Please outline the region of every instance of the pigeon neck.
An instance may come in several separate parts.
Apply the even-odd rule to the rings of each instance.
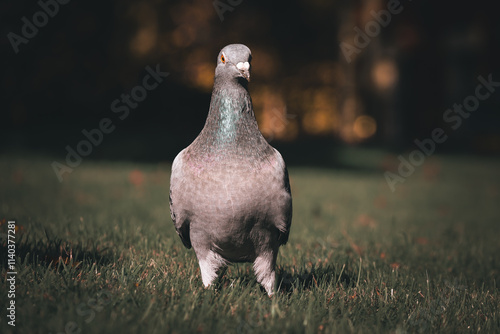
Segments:
[[[218,82],[217,77],[212,95],[210,109],[205,128],[209,133],[212,138],[214,144],[218,147],[225,147],[232,146],[243,137],[247,137],[252,134],[259,131],[252,108],[251,98],[247,89],[236,81],[226,82]]]

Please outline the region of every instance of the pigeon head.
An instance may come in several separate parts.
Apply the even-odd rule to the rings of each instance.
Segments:
[[[242,44],[230,44],[223,48],[218,55],[216,71],[215,72],[215,78],[222,77],[229,80],[234,79],[239,81],[243,80],[245,84],[250,81],[250,63],[252,58],[250,49],[246,46]]]

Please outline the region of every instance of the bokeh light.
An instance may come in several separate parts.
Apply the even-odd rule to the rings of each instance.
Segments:
[[[362,115],[357,117],[353,125],[353,131],[356,137],[362,140],[372,137],[376,132],[377,128],[377,124],[374,118],[370,116],[366,115]]]

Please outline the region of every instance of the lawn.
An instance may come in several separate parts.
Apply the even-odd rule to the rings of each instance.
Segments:
[[[51,160],[43,157],[0,156],[0,196],[1,302],[0,333],[7,333],[300,333],[354,333],[500,332],[500,295],[497,281],[500,273],[500,160],[466,156],[432,156],[391,193],[383,174],[386,168],[397,169],[397,158],[385,152],[344,150],[336,154],[342,168],[290,166],[289,170],[294,202],[294,216],[289,243],[280,249],[278,260],[280,290],[270,299],[256,282],[249,264],[232,265],[215,287],[207,290],[203,288],[194,252],[184,248],[173,227],[168,209],[169,163],[98,162],[86,160],[60,183],[51,168]],[[16,219],[15,298],[7,298],[7,220]],[[7,324],[7,302],[15,299],[15,328]]]

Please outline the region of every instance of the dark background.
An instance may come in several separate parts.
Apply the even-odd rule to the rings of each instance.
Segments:
[[[342,146],[360,146],[379,147],[397,152],[416,149],[413,140],[428,138],[435,127],[443,127],[450,138],[436,151],[494,155],[500,153],[500,91],[493,94],[455,131],[442,121],[443,112],[473,94],[480,75],[486,78],[491,73],[494,81],[500,81],[499,55],[500,31],[497,8],[494,1],[401,1],[402,11],[391,20],[349,64],[338,45],[343,41],[352,45],[355,37],[354,26],[364,30],[366,23],[374,20],[370,12],[387,8],[385,0],[350,1],[302,0],[281,2],[261,1],[219,1],[232,7],[220,19],[212,1],[173,1],[151,0],[90,1],[74,0],[59,5],[59,10],[16,54],[7,36],[11,32],[22,36],[23,16],[33,23],[33,15],[42,10],[36,1],[10,1],[0,2],[1,39],[0,105],[1,153],[29,154],[34,152],[64,159],[67,145],[74,148],[84,137],[81,130],[97,128],[102,118],[110,118],[116,127],[88,157],[92,159],[114,159],[138,161],[171,161],[179,151],[190,143],[202,128],[208,109],[216,57],[220,49],[230,43],[243,43],[250,47],[253,54],[251,92],[257,117],[262,131],[271,143],[284,151],[288,162],[300,163],[304,160],[324,162],[327,152]],[[110,109],[111,102],[141,83],[148,66],[154,67],[171,74],[122,120]]]

